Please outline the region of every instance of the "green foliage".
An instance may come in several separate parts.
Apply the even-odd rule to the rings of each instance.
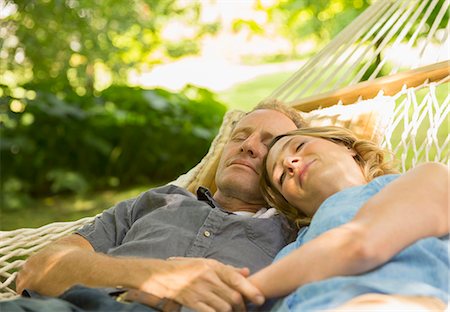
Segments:
[[[275,86],[280,85],[290,77],[295,71],[286,71],[259,76],[255,78],[238,84],[228,89],[223,91],[218,94],[220,99],[227,104],[230,109],[238,109],[246,111],[250,110],[261,100],[269,96],[274,90]]]
[[[59,1],[37,0],[30,1],[16,0],[7,0],[4,9],[11,13],[0,19],[0,44],[0,71],[7,74],[1,75],[0,83],[13,87],[31,81],[38,84],[51,92],[65,92],[68,84],[79,95],[91,94],[96,90],[102,90],[112,82],[126,83],[130,70],[147,69],[153,65],[189,54],[199,53],[195,41],[205,35],[218,31],[213,23],[205,25],[199,23],[200,4],[195,2],[167,0],[119,1],[111,0],[73,0]],[[171,40],[164,38],[163,33],[172,24],[182,25],[190,31]]]
[[[112,190],[104,190],[85,193],[87,194],[63,194],[34,199],[21,206],[20,209],[4,211],[0,210],[0,231],[11,230],[26,227],[30,227],[34,228],[48,224],[52,222],[63,222],[79,220],[84,217],[91,217],[114,205],[123,200],[135,197],[141,193],[158,185],[145,185],[123,189],[123,188]]]
[[[274,2],[274,5],[264,6],[262,2],[258,1],[258,8],[267,14],[268,23],[274,25],[280,34],[289,39],[291,43],[293,56],[297,56],[299,43],[306,40],[312,40],[317,43],[319,48],[338,33],[363,11],[369,6],[372,1],[368,0],[336,0],[332,1],[302,0],[285,0]]]
[[[200,52],[199,43],[191,40],[184,40],[182,41],[176,42],[168,44],[166,50],[167,48],[167,54],[174,58],[175,58],[190,54],[196,54]]]
[[[37,91],[34,98],[17,98],[4,87],[0,115],[2,120],[0,149],[1,153],[2,183],[4,194],[4,204],[12,208],[19,206],[26,199],[14,198],[18,194],[44,195],[65,192],[84,192],[90,189],[94,189],[170,180],[189,169],[199,161],[207,151],[211,141],[216,134],[225,110],[223,105],[215,100],[214,95],[207,90],[189,86],[180,95],[160,89],[147,90],[114,85],[95,97],[79,96],[67,86],[67,92],[57,95],[44,91]],[[25,87],[33,90],[43,90],[40,86],[30,84]]]
[[[252,33],[257,34],[263,34],[264,32],[263,26],[253,20],[236,19],[233,23],[232,27],[233,31],[238,32],[246,28],[250,30]]]
[[[130,71],[146,70],[157,63],[168,62],[183,55],[199,53],[198,38],[219,31],[217,23],[199,24],[200,3],[171,0],[144,0],[134,1],[96,0],[36,1],[7,0],[0,4],[3,13],[0,19],[0,133],[2,207],[20,209],[29,203],[29,196],[63,193],[85,193],[92,189],[171,180],[197,163],[205,153],[220,124],[225,108],[209,91],[187,86],[179,95],[161,89],[149,90],[126,87]],[[164,33],[174,25],[187,31],[170,40]]]

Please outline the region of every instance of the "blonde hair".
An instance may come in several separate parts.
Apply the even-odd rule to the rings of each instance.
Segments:
[[[388,153],[376,144],[370,141],[358,139],[353,132],[346,128],[331,126],[325,127],[309,127],[297,129],[275,137],[269,146],[269,153],[272,146],[283,137],[300,135],[325,139],[337,144],[341,144],[354,150],[357,154],[353,157],[359,165],[367,181],[371,181],[376,177],[387,174],[399,172],[395,168],[392,160],[387,157]],[[262,193],[267,202],[275,207],[293,221],[300,227],[309,224],[311,219],[287,202],[287,201],[272,183],[266,168],[267,154],[264,158],[260,183]]]

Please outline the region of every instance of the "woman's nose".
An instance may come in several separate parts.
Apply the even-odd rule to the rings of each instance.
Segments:
[[[284,159],[284,160],[283,164],[288,171],[289,173],[293,172],[296,167],[300,164],[300,161],[298,157],[290,156],[286,156]]]

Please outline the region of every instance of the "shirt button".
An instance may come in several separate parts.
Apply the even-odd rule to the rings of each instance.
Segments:
[[[208,231],[204,231],[204,236],[206,237],[210,237],[211,233]]]

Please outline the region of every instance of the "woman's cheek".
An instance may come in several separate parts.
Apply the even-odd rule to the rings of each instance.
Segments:
[[[299,200],[299,196],[297,186],[295,185],[289,185],[289,187],[286,187],[285,194],[283,194],[287,201],[291,203],[291,204],[295,203]]]

